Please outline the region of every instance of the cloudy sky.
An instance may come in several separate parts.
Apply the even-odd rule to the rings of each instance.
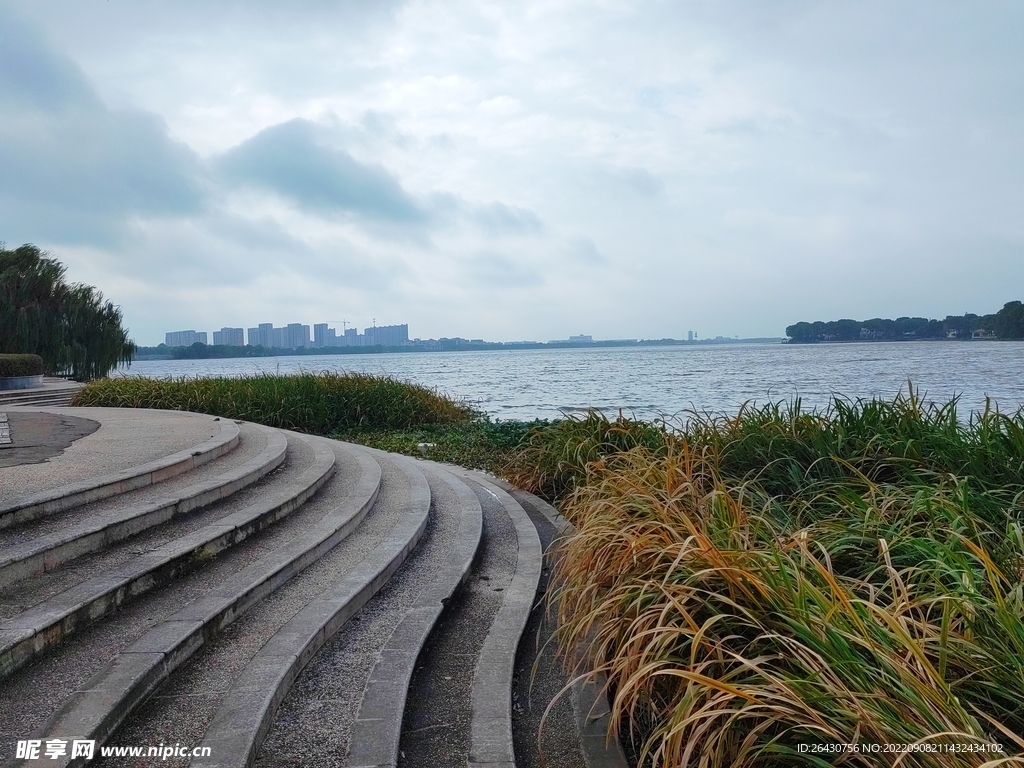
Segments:
[[[411,336],[547,340],[585,332],[600,338],[780,334],[795,320],[991,312],[1024,292],[1024,5],[1018,2],[894,2],[526,0],[518,3],[145,0],[0,0],[0,238],[10,247],[32,241],[66,262],[72,279],[96,285],[120,306],[136,341],[155,345],[167,330],[295,322],[409,323]]]

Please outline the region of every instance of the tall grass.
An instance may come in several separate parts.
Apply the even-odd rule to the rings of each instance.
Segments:
[[[646,766],[832,765],[840,761],[836,753],[801,751],[801,745],[856,744],[868,750],[915,743],[937,751],[900,754],[866,751],[843,755],[843,764],[934,766],[1024,765],[1024,507],[1022,417],[987,411],[963,423],[956,418],[956,403],[928,407],[912,392],[893,401],[834,402],[825,412],[802,412],[798,403],[743,409],[734,418],[692,418],[684,431],[664,432],[658,445],[604,443],[594,459],[587,452],[611,422],[590,424],[579,464],[571,465],[572,445],[553,438],[547,472],[536,484],[551,483],[555,467],[572,482],[561,508],[577,529],[559,548],[550,597],[558,612],[557,638],[577,674],[607,673],[616,724],[627,727]],[[1006,752],[968,751],[998,742]],[[540,431],[529,449],[542,451]]]
[[[441,424],[461,422],[476,418],[479,414],[470,407],[433,390],[391,378],[363,374],[305,373],[294,375],[277,375],[264,373],[240,378],[214,377],[206,378],[153,379],[133,376],[103,379],[89,383],[75,394],[73,405],[168,409],[204,413],[315,434],[328,435],[345,429],[406,428],[426,423]]]
[[[523,439],[503,471],[515,485],[553,500],[563,498],[585,480],[588,466],[604,456],[642,446],[656,452],[665,450],[670,436],[663,427],[619,416],[616,420],[608,420],[600,411],[592,410],[583,415],[571,415],[564,419],[538,425]]]

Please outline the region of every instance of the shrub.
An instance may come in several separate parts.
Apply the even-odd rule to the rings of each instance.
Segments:
[[[565,419],[542,424],[530,431],[512,457],[507,473],[514,484],[552,500],[564,497],[585,481],[589,465],[609,455],[643,446],[657,453],[666,451],[673,438],[663,427],[619,416],[611,421],[599,411],[592,410],[583,415],[571,415]]]
[[[730,418],[695,418],[656,446],[595,441],[610,425],[580,432],[577,452],[565,432],[540,457],[571,475],[562,511],[577,529],[558,548],[549,599],[559,618],[555,637],[576,675],[607,674],[614,724],[631,732],[643,766],[825,766],[840,755],[802,750],[805,744],[923,744],[934,750],[886,756],[868,751],[841,755],[847,765],[970,766],[1024,764],[1024,596],[1024,413],[1008,416],[989,409],[962,422],[955,415],[956,402],[926,407],[913,391],[892,401],[840,401],[821,412],[803,413],[798,404],[750,408]],[[971,747],[1000,742],[1006,753],[971,751]],[[552,463],[551,456],[578,456],[589,463]]]
[[[289,375],[260,374],[236,378],[219,377],[207,378],[154,379],[134,376],[109,378],[92,382],[74,394],[73,405],[81,406],[132,407],[190,411],[249,421],[313,434],[326,435],[353,428],[403,428],[425,423],[452,423],[471,419],[479,415],[471,408],[431,389],[390,378],[359,374],[326,373]]]
[[[32,354],[0,354],[0,378],[34,376],[43,374],[44,370],[43,361],[40,356]]]

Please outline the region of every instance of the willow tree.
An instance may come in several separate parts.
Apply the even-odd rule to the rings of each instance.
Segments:
[[[135,349],[122,325],[122,312],[92,286],[66,283],[65,279],[66,267],[31,244],[13,250],[0,248],[0,353],[34,353],[42,356],[48,374],[69,376],[78,380],[88,380],[105,376],[120,363],[130,361]]]

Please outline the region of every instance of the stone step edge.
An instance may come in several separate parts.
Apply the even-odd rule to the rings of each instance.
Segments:
[[[603,672],[587,677],[578,677],[571,682],[570,695],[582,754],[586,768],[628,768],[628,763],[619,739],[609,739],[611,715],[611,708],[608,700],[607,679]],[[557,531],[559,538],[575,534],[575,527],[551,505],[539,497],[517,488],[495,477],[494,483],[507,489],[510,494],[522,504],[528,505],[546,518]]]
[[[158,498],[132,508],[110,511],[60,530],[4,549],[0,553],[0,587],[30,576],[52,570],[73,559],[96,551],[181,515],[211,505],[251,485],[281,465],[286,457],[287,439],[282,431],[259,425],[253,425],[266,435],[267,445],[259,454],[236,468],[203,482],[185,488],[175,494]]]
[[[45,378],[42,386],[25,389],[18,389],[0,390],[0,403],[6,404],[16,400],[34,398],[43,399],[53,396],[71,397],[82,388],[82,385],[55,386]]]
[[[383,587],[417,545],[427,526],[431,500],[430,488],[422,473],[405,457],[389,456],[411,483],[408,508],[384,539],[349,571],[308,603],[271,637],[250,661],[225,694],[200,746],[210,747],[210,757],[192,760],[192,768],[241,768],[252,764],[279,708],[301,671],[327,641]]]
[[[433,475],[449,485],[456,493],[461,511],[459,526],[451,552],[431,583],[426,586],[387,641],[370,675],[351,734],[348,761],[349,767],[397,765],[404,712],[410,684],[417,660],[433,629],[449,601],[461,587],[470,572],[481,543],[483,524],[482,508],[476,494],[461,480],[450,473],[434,470]]]
[[[187,568],[211,557],[286,516],[299,507],[329,479],[335,468],[335,455],[329,446],[311,440],[315,453],[313,465],[274,494],[193,532],[172,540],[160,547],[128,561],[109,574],[93,577],[4,621],[0,626],[0,681],[30,660],[58,644],[80,626],[110,613],[124,602],[165,583]],[[309,437],[291,433],[297,438],[309,441]]]
[[[70,404],[75,390],[66,390],[49,393],[30,390],[7,390],[6,392],[20,392],[20,395],[10,395],[0,394],[0,408],[13,407],[21,407],[38,405],[53,406]]]
[[[239,426],[231,420],[213,417],[221,425],[218,434],[195,446],[146,463],[115,472],[83,480],[0,503],[0,529],[83,504],[89,503],[153,484],[190,470],[227,453],[235,448],[239,441]]]
[[[517,561],[514,575],[505,590],[503,601],[489,628],[475,666],[471,694],[469,766],[515,766],[515,758],[512,725],[512,692],[516,655],[521,637],[534,606],[541,574],[543,554],[537,530],[518,502],[501,487],[474,473],[466,472],[462,475],[493,496],[507,512],[515,528],[517,539]]]
[[[359,525],[378,499],[381,477],[380,465],[366,453],[344,443],[342,448],[355,458],[359,466],[359,478],[353,490],[301,537],[290,541],[234,574],[214,591],[190,603],[164,621],[154,626],[94,675],[84,688],[68,698],[38,731],[40,739],[63,734],[69,738],[94,739],[101,745],[110,738],[125,719],[179,666],[194,654],[208,638],[212,637],[254,605],[332,549]],[[82,766],[88,763],[65,755],[53,766]]]

